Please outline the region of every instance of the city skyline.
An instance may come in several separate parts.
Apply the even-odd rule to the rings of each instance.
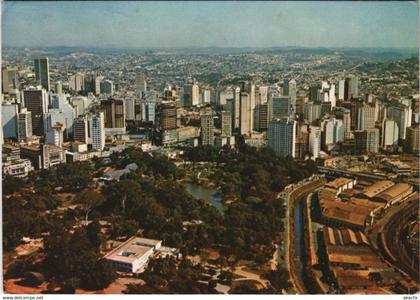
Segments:
[[[71,47],[122,48],[178,48],[201,47],[236,48],[302,47],[371,48],[409,48],[418,46],[418,7],[416,2],[300,2],[296,3],[288,2],[175,2],[67,2],[61,3],[47,2],[3,2],[3,47],[49,47],[60,46]],[[399,22],[402,18],[406,22]]]

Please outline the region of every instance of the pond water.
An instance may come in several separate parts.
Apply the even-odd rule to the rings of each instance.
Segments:
[[[188,193],[195,198],[205,200],[216,208],[222,213],[224,212],[224,207],[222,201],[222,193],[216,189],[203,187],[203,186],[193,183],[186,183],[185,186]]]

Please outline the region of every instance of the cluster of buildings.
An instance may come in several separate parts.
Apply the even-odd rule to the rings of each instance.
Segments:
[[[418,193],[413,191],[413,187],[405,183],[398,183],[388,180],[381,180],[372,182],[341,177],[328,182],[317,194],[315,202],[315,220],[320,223],[316,235],[311,240],[311,266],[321,264],[323,274],[330,274],[330,285],[342,293],[353,294],[366,293],[370,294],[375,293],[379,294],[390,293],[402,285],[415,286],[415,283],[409,281],[385,262],[371,247],[371,241],[366,235],[366,230],[370,225],[377,214],[386,208],[403,202],[414,197],[418,197]]]

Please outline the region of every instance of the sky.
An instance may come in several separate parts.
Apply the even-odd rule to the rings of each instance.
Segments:
[[[113,47],[121,48],[192,47],[280,47],[291,46],[314,47],[419,47],[419,11],[417,1],[403,2],[290,2],[286,1],[270,2],[113,2],[88,1],[84,2],[72,1],[69,2],[2,2],[2,47],[39,47],[58,46]]]

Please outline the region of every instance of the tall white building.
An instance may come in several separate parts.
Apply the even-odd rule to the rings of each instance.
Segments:
[[[358,127],[357,125],[358,130],[362,130],[375,128],[375,107],[367,105],[363,105],[363,106],[358,108],[358,118],[357,116]]]
[[[394,146],[398,145],[399,130],[398,125],[394,120],[386,119],[383,121],[382,128],[382,147],[385,148],[389,146]]]
[[[320,150],[321,146],[321,132],[320,127],[316,126],[309,126],[309,140],[308,149],[311,154],[312,154],[312,159],[315,159],[319,157]]]
[[[402,104],[395,104],[387,108],[387,116],[388,118],[393,120],[397,123],[399,130],[399,138],[405,140],[406,138],[406,129],[411,126],[411,108],[406,106]]]
[[[250,99],[250,95],[249,94],[245,92],[241,92],[240,95],[240,134],[243,135],[250,135],[252,132],[252,119],[253,117],[251,107]]]
[[[235,129],[240,128],[240,118],[241,106],[240,102],[241,98],[241,92],[239,87],[235,87],[233,91],[234,95],[233,106],[233,128]]]
[[[59,123],[56,123],[47,131],[45,136],[47,145],[48,144],[51,144],[56,146],[58,147],[62,147],[63,145],[63,125]]]
[[[104,113],[100,112],[92,116],[91,123],[92,148],[92,149],[101,151],[104,149],[105,145],[105,132]]]
[[[135,119],[135,99],[131,98],[126,98],[128,99],[125,99],[126,120],[127,120],[131,121]]]
[[[316,120],[320,118],[321,114],[321,105],[317,104],[316,104],[313,102],[307,102],[306,104],[305,102],[303,109],[304,119],[309,123],[311,123]]]
[[[267,132],[268,140],[268,144],[274,151],[278,156],[287,157],[295,157],[296,131],[296,121],[288,118],[286,119],[278,119],[270,121],[268,127],[268,134]]]
[[[32,119],[31,112],[26,109],[27,108],[22,108],[19,114],[18,115],[18,141],[26,141],[27,138],[32,136]]]
[[[84,90],[84,75],[79,73],[76,74],[72,75],[71,75],[68,80],[69,88],[70,89],[77,92]]]
[[[339,80],[338,98],[338,100],[344,100],[345,94],[345,80],[343,79],[341,80]]]
[[[323,137],[324,135],[323,144],[326,145],[334,145],[339,142],[342,142],[344,139],[345,129],[343,123],[343,121],[339,119],[332,118],[332,119],[323,120],[322,125]]]

